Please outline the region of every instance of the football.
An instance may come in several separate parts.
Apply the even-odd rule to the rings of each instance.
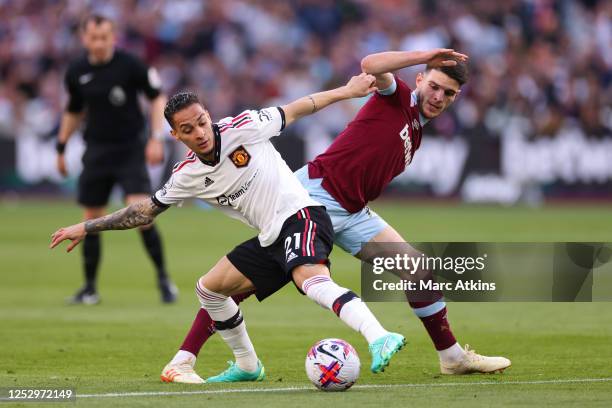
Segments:
[[[319,341],[311,347],[306,356],[305,367],[307,375],[311,382],[319,389],[325,391],[343,391],[348,389],[355,383],[358,378],[360,370],[360,359],[355,349],[346,341],[339,339],[324,339]]]

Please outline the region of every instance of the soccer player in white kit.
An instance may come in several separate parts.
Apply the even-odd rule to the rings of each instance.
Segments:
[[[133,228],[151,223],[155,217],[172,205],[189,198],[200,198],[258,230],[258,236],[239,245],[197,281],[196,292],[202,306],[210,315],[218,332],[234,353],[236,362],[219,375],[209,378],[206,382],[261,381],[266,374],[249,338],[241,312],[231,296],[254,290],[260,302],[292,280],[301,292],[322,306],[333,311],[349,326],[362,334],[367,340],[372,358],[371,370],[376,373],[383,371],[391,358],[406,343],[403,335],[387,332],[355,293],[339,286],[330,279],[328,258],[333,246],[334,234],[331,221],[323,206],[311,198],[270,142],[271,137],[279,135],[285,126],[300,118],[339,100],[365,96],[375,90],[373,75],[361,74],[353,78],[343,87],[303,97],[287,105],[259,110],[248,110],[235,117],[226,118],[213,124],[209,114],[193,93],[187,92],[176,94],[168,102],[163,113],[172,127],[171,134],[190,148],[191,152],[184,161],[176,165],[168,182],[149,199],[134,204],[106,216],[59,229],[52,236],[51,249],[67,239],[72,241],[66,249],[70,252],[87,234],[108,230]],[[177,374],[187,378],[193,373],[192,382],[203,382],[195,372],[163,372],[170,382]]]

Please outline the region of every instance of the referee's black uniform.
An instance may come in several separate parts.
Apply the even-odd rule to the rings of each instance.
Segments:
[[[85,122],[84,139],[86,143],[86,150],[83,157],[83,170],[78,183],[78,202],[85,207],[103,207],[107,205],[113,186],[118,183],[125,195],[151,193],[151,185],[146,166],[145,149],[147,140],[145,120],[139,105],[138,96],[142,91],[151,101],[160,95],[160,82],[156,72],[135,57],[123,51],[115,49],[111,59],[101,64],[90,64],[87,54],[71,63],[66,73],[65,83],[69,98],[66,110],[71,113],[85,112]],[[156,267],[163,301],[168,302],[174,301],[176,290],[169,280],[165,269],[160,238],[156,228],[141,230],[145,246]],[[76,303],[82,303],[84,295],[95,295],[97,301],[96,279],[100,253],[100,243],[98,234],[89,234],[84,243],[84,261],[86,284],[72,300]]]
[[[79,180],[78,202],[87,207],[101,207],[106,205],[113,186],[118,183],[125,194],[149,194],[151,190],[144,154],[146,142],[145,121],[138,102],[138,95],[141,91],[150,99],[156,98],[160,93],[158,80],[153,72],[150,76],[148,67],[136,58],[120,50],[115,50],[112,59],[104,64],[91,65],[86,55],[72,63],[68,69],[65,82],[69,95],[67,110],[72,113],[79,113],[86,109],[86,125],[84,137],[87,146],[83,159],[83,171]]]

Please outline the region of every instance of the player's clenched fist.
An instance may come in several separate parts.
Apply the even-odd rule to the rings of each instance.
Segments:
[[[377,79],[372,75],[364,73],[359,74],[361,75],[353,76],[345,86],[349,98],[362,97],[366,96],[373,92],[377,90],[375,84]]]
[[[70,240],[72,241],[68,247],[67,247],[66,251],[69,252],[75,247],[82,241],[86,234],[84,223],[80,223],[71,226],[58,229],[55,233],[52,234],[50,249],[54,248],[58,245],[65,240]]]

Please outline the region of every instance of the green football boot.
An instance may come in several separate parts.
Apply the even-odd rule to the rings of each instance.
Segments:
[[[241,369],[233,361],[228,361],[229,367],[220,374],[206,379],[205,383],[214,383],[237,382],[262,381],[265,377],[265,369],[261,362],[258,359],[258,368],[253,372],[248,372]]]
[[[369,346],[369,350],[372,357],[371,371],[374,373],[382,372],[389,364],[391,358],[400,350],[401,350],[406,343],[404,336],[396,333],[390,333],[376,340],[371,344]]]

